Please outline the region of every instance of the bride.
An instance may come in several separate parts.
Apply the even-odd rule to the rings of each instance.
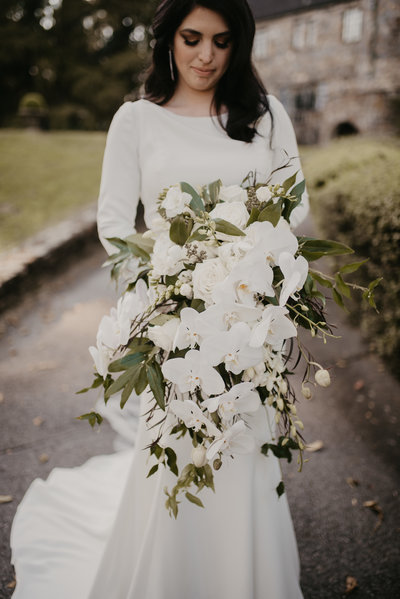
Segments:
[[[163,489],[173,483],[170,472],[161,469],[149,479],[145,448],[151,440],[151,432],[146,429],[145,416],[140,416],[135,449],[130,449],[108,456],[98,456],[76,469],[55,469],[47,481],[34,480],[18,509],[11,535],[12,555],[17,581],[14,599],[221,599],[301,599],[297,547],[285,494],[279,499],[275,490],[280,478],[278,459],[264,456],[257,450],[225,464],[216,477],[216,493],[207,494],[204,510],[183,501],[176,521],[167,514]],[[98,222],[100,239],[109,253],[114,250],[106,238],[131,235],[139,197],[144,204],[146,225],[150,225],[156,215],[156,200],[161,189],[184,179],[194,186],[221,178],[225,186],[240,183],[252,170],[260,181],[279,183],[295,172],[302,178],[294,132],[286,112],[277,99],[265,93],[250,61],[255,24],[246,0],[162,0],[156,12],[153,27],[155,40],[153,63],[146,82],[144,99],[123,104],[112,121],[106,144],[99,201]],[[307,197],[292,213],[291,226],[297,226],[308,210]],[[263,419],[254,422],[255,433],[263,442],[272,435]],[[146,413],[148,397],[146,391],[141,397],[128,400],[140,402],[140,414]],[[276,170],[292,157],[289,168]]]

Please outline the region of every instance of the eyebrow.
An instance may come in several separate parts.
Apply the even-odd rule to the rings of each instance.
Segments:
[[[203,35],[201,32],[188,28],[180,31],[180,33],[189,33],[195,35]],[[230,31],[229,30],[227,31],[221,32],[214,35],[213,37],[229,36],[230,35]]]

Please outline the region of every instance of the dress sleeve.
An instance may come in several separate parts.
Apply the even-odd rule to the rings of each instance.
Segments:
[[[295,133],[290,119],[282,104],[273,96],[269,95],[270,108],[273,116],[272,143],[271,144],[273,153],[272,170],[276,169],[283,165],[287,162],[288,158],[292,158],[288,167],[273,173],[271,180],[271,184],[281,183],[297,171],[298,171],[296,182],[302,181],[304,177],[301,166]],[[309,210],[309,199],[307,190],[303,193],[301,203],[293,210],[290,220],[292,227],[299,225],[305,218]]]
[[[97,218],[99,239],[109,254],[116,252],[116,248],[105,239],[112,237],[124,238],[134,232],[135,220],[140,191],[140,174],[138,144],[138,127],[132,102],[126,102],[118,110],[114,116],[108,132],[103,162],[99,197]]]

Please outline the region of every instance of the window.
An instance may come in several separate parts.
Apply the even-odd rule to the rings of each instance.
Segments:
[[[311,48],[317,46],[317,26],[316,21],[310,20],[308,21],[299,21],[295,22],[293,29],[292,38],[292,46],[297,49]]]
[[[254,41],[254,45],[253,50],[255,60],[256,59],[262,59],[268,56],[269,34],[267,30],[263,29],[261,30],[257,30]]]
[[[363,11],[357,8],[353,8],[345,11],[343,14],[342,41],[346,43],[351,43],[360,41],[362,37]]]

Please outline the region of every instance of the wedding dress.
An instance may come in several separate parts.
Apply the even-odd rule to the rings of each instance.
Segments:
[[[257,448],[252,454],[236,456],[234,460],[226,461],[215,477],[216,494],[207,489],[202,496],[205,510],[183,499],[177,520],[170,517],[165,507],[164,487],[173,487],[175,476],[162,468],[149,479],[146,446],[152,438],[144,417],[140,417],[134,447],[106,456],[96,456],[79,468],[54,470],[46,482],[38,479],[32,483],[17,511],[11,534],[12,560],[16,569],[17,584],[13,599],[301,599],[297,547],[286,496],[278,498],[275,489],[281,478],[278,460],[272,456],[264,457]],[[161,189],[184,180],[194,185],[204,184],[220,178],[225,185],[240,183],[251,171],[256,172],[258,182],[266,181],[273,170],[292,158],[290,167],[275,173],[271,182],[281,182],[298,170],[298,182],[302,177],[295,136],[288,116],[278,100],[269,95],[273,121],[267,113],[258,125],[259,133],[251,144],[230,139],[220,126],[216,117],[191,117],[179,115],[145,100],[125,103],[116,113],[109,131],[104,159],[98,217],[100,238],[108,251],[113,251],[106,237],[127,237],[132,231],[139,196],[145,206],[145,222],[149,226],[156,214],[156,200]],[[271,439],[271,426],[264,409],[252,416],[251,424],[261,445]],[[179,466],[184,466],[190,453],[189,439],[175,445]],[[305,195],[302,204],[292,212],[293,226],[303,219],[308,209],[308,201]],[[130,398],[129,402],[136,401],[141,414],[146,413],[149,396],[145,391],[140,398]]]

